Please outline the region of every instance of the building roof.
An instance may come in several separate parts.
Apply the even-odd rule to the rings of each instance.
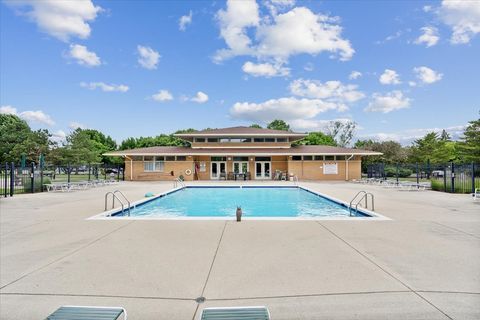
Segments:
[[[382,155],[382,153],[367,150],[346,148],[321,145],[303,145],[299,146],[293,146],[290,148],[207,148],[195,149],[188,147],[177,147],[161,146],[109,152],[103,154],[106,156],[130,156],[157,155],[161,156],[168,155],[210,155],[215,156],[222,155],[226,156],[231,155],[247,156],[254,155],[264,156],[277,155],[365,155]]]
[[[279,130],[275,130],[259,128],[255,128],[242,126],[238,126],[236,127],[225,128],[217,129],[210,129],[206,130],[196,131],[189,133],[174,134],[174,136],[179,137],[186,137],[209,136],[275,136],[304,137],[308,134]]]

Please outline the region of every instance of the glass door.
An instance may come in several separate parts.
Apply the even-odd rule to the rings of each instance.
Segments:
[[[271,175],[271,162],[263,161],[259,162],[256,162],[255,165],[255,178],[258,179],[270,179]]]
[[[211,179],[217,180],[221,178],[222,177],[226,177],[226,162],[211,162]],[[223,173],[224,175],[221,174]]]

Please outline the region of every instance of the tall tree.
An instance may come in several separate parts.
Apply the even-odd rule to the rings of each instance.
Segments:
[[[285,121],[276,119],[269,123],[267,126],[268,129],[275,130],[290,131],[290,127]]]
[[[352,140],[353,139],[356,127],[356,123],[352,121],[331,121],[327,128],[327,133],[334,138],[337,143],[337,145],[341,147],[345,147],[349,145]]]
[[[458,145],[459,156],[463,162],[473,162],[480,163],[480,118],[469,122],[469,125],[465,129],[461,141]]]
[[[248,127],[253,128],[254,128],[263,129],[261,128],[263,127],[258,124],[252,124]]]
[[[322,132],[310,132],[306,137],[297,143],[295,144],[300,145],[320,145],[337,146],[337,144],[333,137]]]

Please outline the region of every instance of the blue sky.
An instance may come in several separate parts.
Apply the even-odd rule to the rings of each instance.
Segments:
[[[33,128],[47,128],[58,140],[77,126],[98,129],[119,141],[130,136],[146,136],[172,132],[184,128],[224,127],[257,123],[264,124],[275,118],[286,120],[297,131],[324,130],[329,120],[356,121],[358,128],[356,134],[359,138],[392,139],[405,143],[430,131],[446,129],[457,137],[468,121],[477,118],[480,107],[480,1],[308,1],[276,0],[215,2],[201,1],[23,1],[2,1],[0,8],[0,101],[2,113],[15,113],[28,121]]]

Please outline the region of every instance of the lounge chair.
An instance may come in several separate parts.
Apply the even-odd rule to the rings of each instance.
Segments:
[[[224,320],[228,319],[235,320],[270,320],[270,315],[269,310],[263,306],[256,306],[252,307],[228,307],[208,308],[202,309],[201,320],[209,320],[213,319],[218,320]]]
[[[125,320],[127,319],[127,313],[125,309],[121,307],[109,307],[87,306],[62,306],[46,318],[46,320],[76,320],[80,319],[97,320],[114,320],[118,319],[123,314]]]
[[[476,188],[473,194],[472,194],[474,201],[478,199],[480,199],[480,188]]]

